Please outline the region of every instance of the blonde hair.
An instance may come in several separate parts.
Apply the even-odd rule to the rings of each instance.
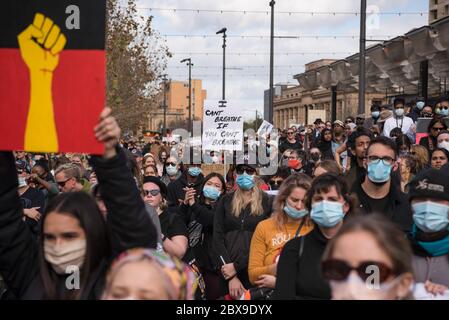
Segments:
[[[416,167],[415,172],[419,172],[424,169],[426,168],[429,163],[429,155],[428,151],[424,146],[418,145],[412,145],[411,148],[411,152],[414,154],[413,159],[414,159],[416,163]]]
[[[263,191],[256,186],[252,190],[251,200],[248,203],[244,198],[242,190],[239,188],[237,188],[233,195],[231,207],[232,214],[236,217],[239,217],[241,213],[249,204],[250,206],[250,214],[254,216],[258,216],[262,215],[263,211],[262,200],[262,195]]]
[[[303,188],[306,192],[311,188],[312,179],[308,176],[304,174],[294,174],[287,178],[281,185],[277,196],[274,201],[273,207],[274,209],[273,218],[276,224],[278,230],[282,230],[282,227],[287,223],[288,219],[284,211],[284,207],[288,198],[295,188]],[[307,226],[312,226],[313,224],[308,214],[304,219],[306,219],[305,224]],[[303,200],[305,207],[305,197]]]

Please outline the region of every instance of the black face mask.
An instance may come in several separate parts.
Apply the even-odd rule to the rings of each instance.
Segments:
[[[421,116],[425,118],[432,118],[433,116],[433,114],[431,113],[422,113]]]
[[[315,153],[311,154],[311,160],[315,162],[319,161],[320,159],[320,155]]]

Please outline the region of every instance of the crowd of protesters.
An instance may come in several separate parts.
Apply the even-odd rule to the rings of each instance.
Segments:
[[[121,139],[121,132],[109,108],[105,109],[95,130],[96,137],[105,146],[103,155],[29,153],[21,151],[0,153],[0,292],[1,299],[141,299],[256,300],[281,299],[449,299],[449,133],[446,120],[449,113],[449,99],[443,98],[434,106],[419,98],[409,103],[397,97],[391,105],[372,105],[369,114],[329,122],[316,119],[313,126],[293,127],[278,131],[278,143],[260,144],[269,159],[274,160],[277,168],[272,175],[260,175],[262,166],[257,160],[230,165],[225,176],[218,172],[203,174],[205,165],[182,158],[187,147],[167,137],[163,140],[157,137],[146,143]],[[220,163],[219,154],[212,152],[207,155],[209,163]],[[426,127],[425,133],[418,131],[423,122]],[[245,139],[245,151],[251,147]]]

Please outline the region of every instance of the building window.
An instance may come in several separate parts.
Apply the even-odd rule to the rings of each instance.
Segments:
[[[438,5],[438,0],[433,0],[434,4],[434,5]]]
[[[439,17],[438,16],[437,10],[431,10],[430,14],[431,14],[432,19],[435,20]]]
[[[446,16],[449,15],[449,5],[445,5],[445,14]]]

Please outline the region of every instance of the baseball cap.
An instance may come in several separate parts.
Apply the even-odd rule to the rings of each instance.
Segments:
[[[430,198],[449,201],[449,173],[445,170],[440,170],[432,168],[421,172],[410,182],[409,197],[410,201],[417,197],[421,197]]]

